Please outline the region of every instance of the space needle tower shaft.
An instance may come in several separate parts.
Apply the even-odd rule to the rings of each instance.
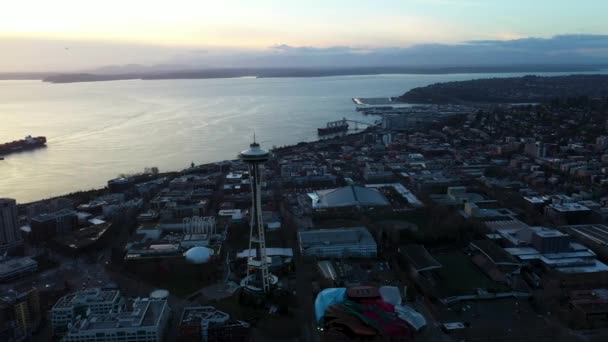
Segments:
[[[270,152],[263,150],[254,138],[254,142],[250,145],[250,149],[241,152],[239,156],[242,161],[248,164],[250,176],[252,205],[250,228],[250,251],[255,244],[256,255],[248,259],[247,279],[251,279],[249,276],[249,270],[254,268],[256,272],[255,277],[256,286],[263,290],[264,294],[270,292],[270,276],[269,272],[265,241],[265,234],[261,201],[262,181],[263,163],[267,161],[270,157]]]

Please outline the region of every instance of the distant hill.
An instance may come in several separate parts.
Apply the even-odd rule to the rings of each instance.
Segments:
[[[86,73],[53,75],[42,79],[46,82],[57,83],[85,82],[136,79],[148,80],[169,79],[193,79],[226,78],[252,76],[261,78],[274,77],[314,77],[360,75],[397,74],[439,74],[462,73],[491,73],[528,72],[591,72],[600,70],[600,66],[588,65],[520,65],[516,66],[487,66],[453,67],[449,66],[409,67],[357,67],[343,68],[339,67],[329,68],[210,68],[204,69],[161,72],[157,70],[153,72],[143,72],[144,68],[137,66],[129,66],[112,69],[105,68],[103,73]],[[121,70],[140,70],[136,72],[115,73]]]
[[[599,97],[608,97],[608,75],[572,75],[568,76],[558,76],[548,77],[530,76],[506,78],[478,79],[474,80],[439,83],[412,89],[395,100],[409,103],[521,103],[542,102],[561,97],[576,97],[580,96]]]
[[[47,72],[3,72],[5,73],[0,72],[0,80],[41,80],[58,74],[59,73]]]

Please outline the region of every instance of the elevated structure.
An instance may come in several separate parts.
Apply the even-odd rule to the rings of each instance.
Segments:
[[[252,209],[251,214],[249,250],[255,247],[256,252],[255,256],[250,256],[248,260],[247,276],[244,280],[244,285],[250,289],[258,289],[265,293],[269,292],[272,279],[268,269],[270,263],[267,257],[265,241],[265,234],[263,222],[263,216],[261,204],[262,176],[262,166],[270,157],[270,152],[260,148],[260,145],[256,142],[254,137],[254,142],[250,145],[250,149],[242,151],[238,156],[242,161],[248,164],[251,181],[251,191]],[[255,270],[254,274],[250,274],[250,270]]]

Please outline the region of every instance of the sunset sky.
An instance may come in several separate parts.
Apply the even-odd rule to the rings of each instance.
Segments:
[[[267,51],[278,45],[323,48],[348,46],[363,50],[389,48],[402,48],[429,43],[454,44],[474,40],[508,40],[531,37],[547,38],[561,34],[608,34],[608,1],[602,0],[508,0],[408,0],[344,1],[314,0],[300,1],[258,0],[254,1],[156,0],[5,0],[0,11],[0,71],[19,71],[53,69],[76,69],[116,63],[157,63],[170,62],[178,56],[195,49],[215,53],[239,53]],[[48,57],[46,61],[39,60],[42,54]]]

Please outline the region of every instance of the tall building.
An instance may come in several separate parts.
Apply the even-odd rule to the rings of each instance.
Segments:
[[[64,332],[68,329],[68,325],[72,324],[79,316],[82,318],[88,315],[103,315],[122,311],[125,302],[119,291],[115,290],[102,290],[98,288],[89,289],[69,294],[61,298],[53,307],[50,312],[50,319],[54,333],[59,334]]]
[[[546,157],[547,155],[546,145],[542,142],[538,141],[539,142],[532,141],[525,144],[524,149],[525,153],[531,157],[540,158]]]
[[[4,198],[0,198],[0,252],[2,253],[6,250],[19,244],[22,242],[17,221],[17,207],[15,199]]]
[[[42,214],[34,217],[31,220],[31,230],[30,239],[37,241],[43,241],[52,239],[57,235],[61,236],[68,233],[76,228],[78,224],[78,218],[76,212],[72,210],[64,209],[56,212]]]
[[[0,297],[0,340],[5,341],[25,341],[39,325],[42,317],[41,314],[39,294],[37,288],[31,288],[25,291],[19,291],[9,290]]]

